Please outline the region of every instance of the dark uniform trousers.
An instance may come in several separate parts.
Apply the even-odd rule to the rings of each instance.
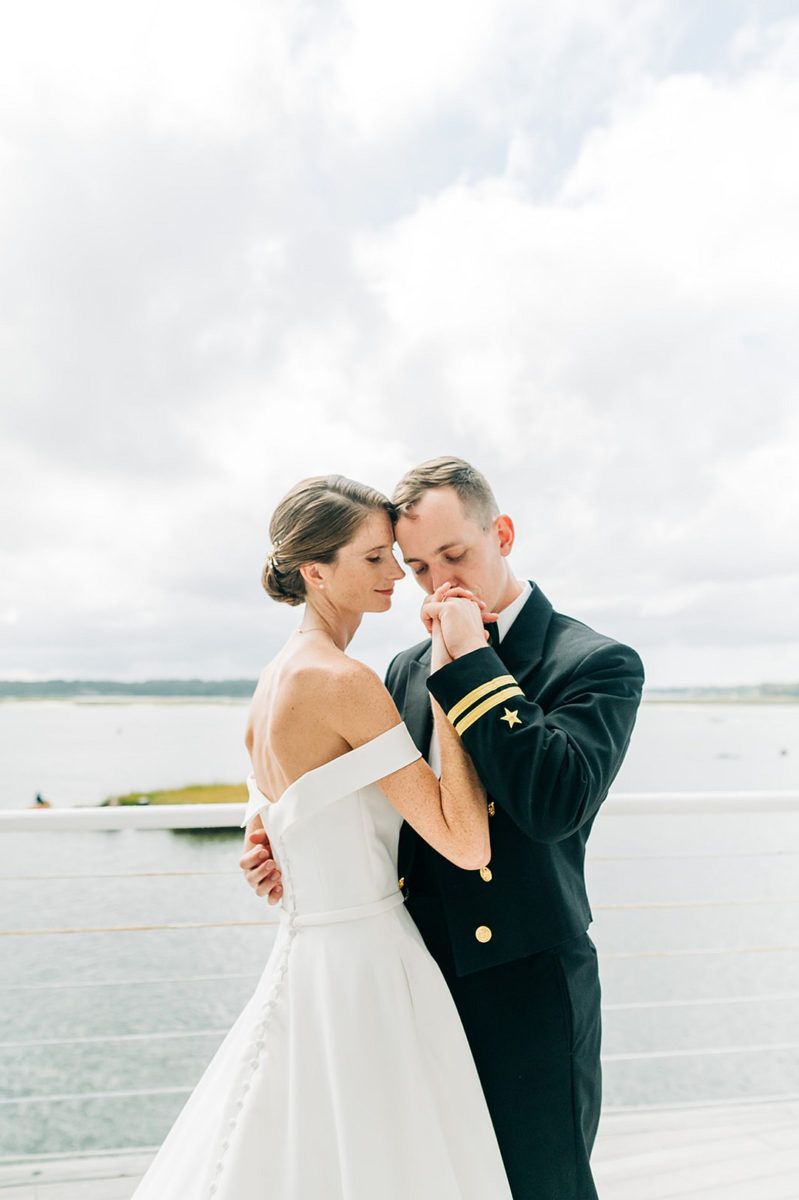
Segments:
[[[431,674],[429,641],[401,653],[389,667],[386,683],[420,752],[428,752],[432,730],[431,693],[458,732],[485,786],[489,800],[491,863],[481,871],[461,871],[436,853],[406,825],[400,837],[399,870],[407,907],[451,989],[478,1069],[515,1200],[597,1200],[589,1162],[600,1114],[600,992],[595,950],[586,932],[592,919],[583,877],[586,846],[591,827],[626,751],[641,696],[643,669],[636,652],[555,611],[536,585],[499,646],[477,649]]]
[[[599,1121],[601,1098],[600,1038],[600,988],[595,947],[586,933],[547,951],[462,976],[456,974],[450,941],[440,901],[431,897],[409,898],[407,905],[430,951],[438,963],[450,988],[468,1039],[495,1128],[514,1200],[597,1200],[589,1160]]]

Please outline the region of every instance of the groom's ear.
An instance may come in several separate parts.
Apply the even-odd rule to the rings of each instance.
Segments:
[[[502,514],[495,519],[495,528],[499,544],[500,554],[504,557],[508,555],[511,551],[515,540],[515,531],[512,519],[507,514]]]

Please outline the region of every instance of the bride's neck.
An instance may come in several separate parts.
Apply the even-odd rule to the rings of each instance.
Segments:
[[[319,603],[313,604],[308,600],[298,633],[303,634],[314,632],[324,633],[342,652],[346,650],[360,624],[363,613],[340,613],[333,606]]]

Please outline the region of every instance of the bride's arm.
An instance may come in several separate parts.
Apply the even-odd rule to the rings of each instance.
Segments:
[[[455,730],[434,702],[434,715],[441,753],[442,775],[440,783],[422,757],[379,780],[379,786],[403,818],[436,850],[455,864],[466,869],[479,869],[490,860],[489,826],[485,792]],[[377,676],[365,665],[351,660],[345,675],[338,680],[337,695],[331,697],[327,710],[336,729],[353,748],[361,745],[400,723],[400,716],[391,697]],[[434,627],[434,663],[439,666],[450,660],[438,629]]]
[[[431,697],[431,702],[435,729],[439,747],[441,767],[440,792],[442,815],[449,828],[458,827],[473,840],[477,859],[467,865],[478,869],[487,864],[491,856],[486,792],[457,732],[436,700]],[[437,670],[451,661],[442,636],[439,621],[435,619],[432,630],[432,670]]]

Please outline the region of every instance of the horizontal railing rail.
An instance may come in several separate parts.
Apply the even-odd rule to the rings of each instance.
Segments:
[[[142,830],[239,829],[245,813],[245,804],[229,804],[109,806],[0,810],[0,833]],[[603,817],[683,816],[696,814],[799,813],[799,791],[694,791],[677,793],[611,793],[603,806]],[[602,1057],[605,1064],[728,1057],[734,1061],[747,1053],[768,1056],[799,1051],[794,1026],[774,1030],[775,1042],[759,1040],[760,1028],[746,1029],[739,1042],[712,1046],[712,1035],[689,1047],[626,1048],[623,1041]],[[0,1042],[0,1052],[155,1041],[159,1044],[221,1039],[227,1031],[210,1018],[203,1028],[79,1036],[46,1037],[46,1028],[31,1027],[31,1037],[15,1039],[12,1027]],[[67,1077],[40,1088],[37,1094],[1,1097],[0,1107],[11,1113],[49,1104],[189,1095],[193,1085],[181,1070],[170,1086],[122,1087],[106,1090],[73,1090]],[[732,956],[787,955],[799,953],[799,941],[788,929],[774,935],[774,944],[767,944],[770,930],[763,925],[737,946],[603,949],[602,960]],[[747,966],[749,985],[744,994],[620,1001],[602,1006],[607,1014],[666,1009],[716,1008],[799,1001],[795,978],[774,979],[764,994],[751,994],[755,977]],[[0,995],[114,987],[142,989],[163,984],[195,984],[216,980],[256,981],[261,972],[222,972],[157,976],[157,967],[152,975],[122,979],[73,979],[0,983]],[[241,928],[276,925],[280,919],[277,908],[267,907],[262,920],[160,921],[156,924],[99,924],[0,930],[0,937],[8,938]],[[595,904],[594,913],[654,910],[729,909],[732,915],[745,908],[793,907],[799,903],[799,896],[770,897],[767,882],[752,886],[752,895],[730,898],[662,899]],[[13,861],[14,873],[0,876],[0,883],[30,883],[88,879],[132,879],[237,876],[239,869],[143,870],[48,874],[33,862]],[[772,849],[725,846],[717,849],[664,850],[652,853],[605,852],[588,858],[599,863],[678,859],[789,858],[799,856],[799,847],[788,843]],[[745,1097],[745,1103],[790,1098],[793,1093]],[[743,1100],[703,1100],[703,1107],[742,1103]],[[690,1107],[691,1102],[677,1102],[673,1107]],[[640,1105],[606,1110],[630,1111]]]
[[[176,805],[109,805],[63,808],[0,809],[0,832],[63,831],[137,829],[141,830],[239,828],[244,818],[246,804],[238,802]],[[693,791],[680,793],[666,792],[611,793],[603,806],[603,816],[638,816],[750,812],[799,812],[799,791]]]

